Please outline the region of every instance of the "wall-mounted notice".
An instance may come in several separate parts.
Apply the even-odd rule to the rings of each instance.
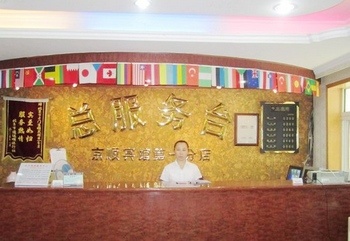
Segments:
[[[267,152],[273,152],[298,153],[299,149],[299,103],[295,102],[273,103],[261,102],[261,124],[262,128],[261,141],[261,147],[260,149],[262,153]]]

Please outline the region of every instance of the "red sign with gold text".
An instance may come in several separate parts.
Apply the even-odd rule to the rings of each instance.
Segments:
[[[14,160],[31,161],[36,161],[43,160],[43,155],[45,139],[45,129],[47,101],[46,99],[31,99],[4,97],[5,103],[5,126],[4,149],[4,158],[9,157]]]

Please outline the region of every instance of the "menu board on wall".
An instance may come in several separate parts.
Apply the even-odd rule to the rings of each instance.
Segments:
[[[261,146],[260,150],[262,153],[267,152],[274,152],[278,153],[282,152],[289,153],[298,153],[299,149],[299,102],[270,103],[266,102],[261,102],[261,126],[262,130],[261,137]]]

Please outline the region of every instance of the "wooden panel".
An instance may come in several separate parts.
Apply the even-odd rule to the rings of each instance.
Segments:
[[[203,188],[171,189],[162,188],[144,189],[139,187],[119,189],[117,185],[99,185],[99,188],[71,189],[18,189],[4,188],[0,189],[1,208],[0,217],[0,240],[158,240],[285,240],[318,240],[345,241],[347,236],[347,218],[350,214],[349,186],[334,186],[307,185],[296,187],[285,184],[260,185],[255,184],[228,186],[213,185]]]

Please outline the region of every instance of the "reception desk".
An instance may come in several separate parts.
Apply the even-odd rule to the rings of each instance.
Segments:
[[[41,240],[63,240],[94,241],[98,240],[109,241],[128,240],[132,241],[147,240],[179,240],[183,241],[196,240],[211,240],[248,241],[261,240],[284,241],[292,240],[319,241],[347,241],[347,225],[350,214],[350,185],[311,185],[293,186],[290,181],[255,182],[227,182],[214,183],[190,187],[166,187],[158,183],[141,182],[129,183],[95,183],[85,184],[83,188],[14,188],[6,185],[0,188],[0,241]]]

